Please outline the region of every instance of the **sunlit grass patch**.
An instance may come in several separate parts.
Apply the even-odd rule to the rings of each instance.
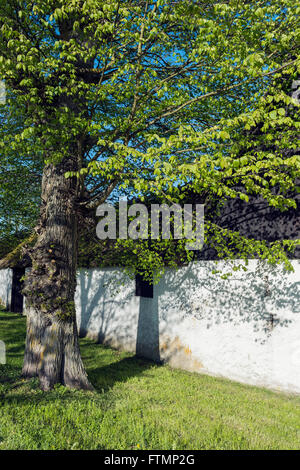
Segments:
[[[5,342],[7,349],[7,364],[0,367],[0,449],[300,449],[300,397],[278,393],[225,380],[186,372],[155,364],[149,361],[138,359],[127,353],[119,352],[86,339],[81,340],[81,350],[90,379],[95,387],[95,392],[73,391],[57,385],[53,391],[46,393],[40,390],[36,379],[25,381],[20,378],[25,335],[25,318],[19,315],[0,311],[0,339]]]

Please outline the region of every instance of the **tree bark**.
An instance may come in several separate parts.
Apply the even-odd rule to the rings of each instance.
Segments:
[[[79,184],[77,178],[65,178],[65,172],[77,170],[76,157],[65,159],[57,165],[47,164],[44,169],[42,183],[42,202],[39,223],[36,229],[37,235],[37,241],[33,249],[29,252],[32,262],[32,268],[25,280],[24,294],[26,298],[27,316],[27,333],[23,369],[24,378],[39,377],[42,390],[50,390],[57,382],[75,389],[92,389],[83,365],[80,353],[76,321],[74,298],[76,285],[77,249],[77,213],[76,206],[79,193]]]

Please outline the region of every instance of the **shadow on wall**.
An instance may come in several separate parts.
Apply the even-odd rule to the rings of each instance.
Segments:
[[[80,336],[87,336],[101,343],[108,344],[116,348],[120,347],[132,351],[136,341],[136,329],[138,317],[138,312],[139,298],[135,297],[134,292],[134,280],[129,279],[125,273],[118,269],[107,268],[102,270],[96,269],[80,270],[78,274],[78,284],[75,299],[77,311],[78,328]]]
[[[237,271],[228,279],[222,279],[219,274],[213,274],[212,270],[216,267],[214,261],[196,263],[177,270],[167,270],[160,282],[154,289],[154,298],[135,297],[135,282],[119,269],[88,270],[79,272],[77,299],[79,330],[81,336],[87,335],[97,341],[117,348],[121,348],[158,362],[162,359],[167,362],[176,349],[184,349],[184,345],[178,344],[178,337],[183,323],[192,329],[194,324],[203,331],[219,326],[232,325],[233,335],[237,327],[247,327],[247,331],[251,331],[255,342],[263,345],[275,330],[290,327],[300,310],[300,285],[295,276],[287,275],[283,268],[271,266],[260,262],[250,262],[248,271]],[[223,273],[230,270],[227,264],[219,263],[217,267]],[[171,344],[164,345],[170,340],[174,340],[174,349]]]
[[[156,362],[161,362],[159,338],[160,335],[159,328],[158,296],[154,296],[154,298],[150,298],[140,297],[139,305],[139,309],[136,344],[136,355],[139,357],[145,357],[151,359]]]
[[[157,288],[157,294],[160,299],[159,303],[160,323],[163,321],[168,322],[170,318],[170,312],[177,312],[177,322],[188,318],[198,320],[208,329],[218,324],[230,323],[234,326],[243,324],[250,324],[253,331],[257,333],[257,341],[263,341],[275,327],[288,327],[296,319],[295,315],[300,312],[300,282],[297,282],[296,277],[291,278],[284,269],[261,263],[249,263],[249,270],[236,272],[228,279],[222,279],[220,275],[231,270],[219,264],[217,268],[223,271],[219,274],[212,274],[213,262],[207,263],[200,262],[178,271],[168,271],[163,280]]]
[[[158,298],[147,298],[135,295],[135,281],[130,279],[120,269],[107,269],[99,270],[80,270],[78,277],[78,288],[76,294],[76,300],[79,336],[86,336],[99,342],[117,348],[121,348],[133,352],[138,356],[147,358],[160,363],[159,342]]]

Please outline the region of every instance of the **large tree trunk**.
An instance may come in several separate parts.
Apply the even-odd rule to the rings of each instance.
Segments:
[[[39,225],[36,229],[38,237],[36,244],[29,254],[32,260],[32,268],[30,273],[26,276],[24,292],[26,297],[27,315],[27,334],[23,370],[23,376],[27,378],[38,376],[43,390],[50,390],[57,382],[73,388],[91,389],[82,361],[80,353],[76,323],[74,296],[76,285],[77,246],[77,217],[76,204],[79,193],[77,178],[64,178],[65,171],[73,171],[77,169],[76,159],[69,158],[56,165],[49,164],[45,166],[42,184],[42,201]]]

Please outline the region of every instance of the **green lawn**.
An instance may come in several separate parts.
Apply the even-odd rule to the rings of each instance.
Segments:
[[[171,369],[167,366],[158,366],[148,361],[137,359],[126,353],[118,352],[85,339],[81,341],[82,352],[90,379],[96,388],[95,392],[85,392],[71,391],[61,386],[48,393],[40,391],[36,380],[24,381],[20,378],[25,332],[25,319],[15,314],[0,312],[0,339],[5,341],[8,351],[6,365],[0,365],[0,449],[197,449],[300,449],[300,397],[287,395],[211,377]]]

